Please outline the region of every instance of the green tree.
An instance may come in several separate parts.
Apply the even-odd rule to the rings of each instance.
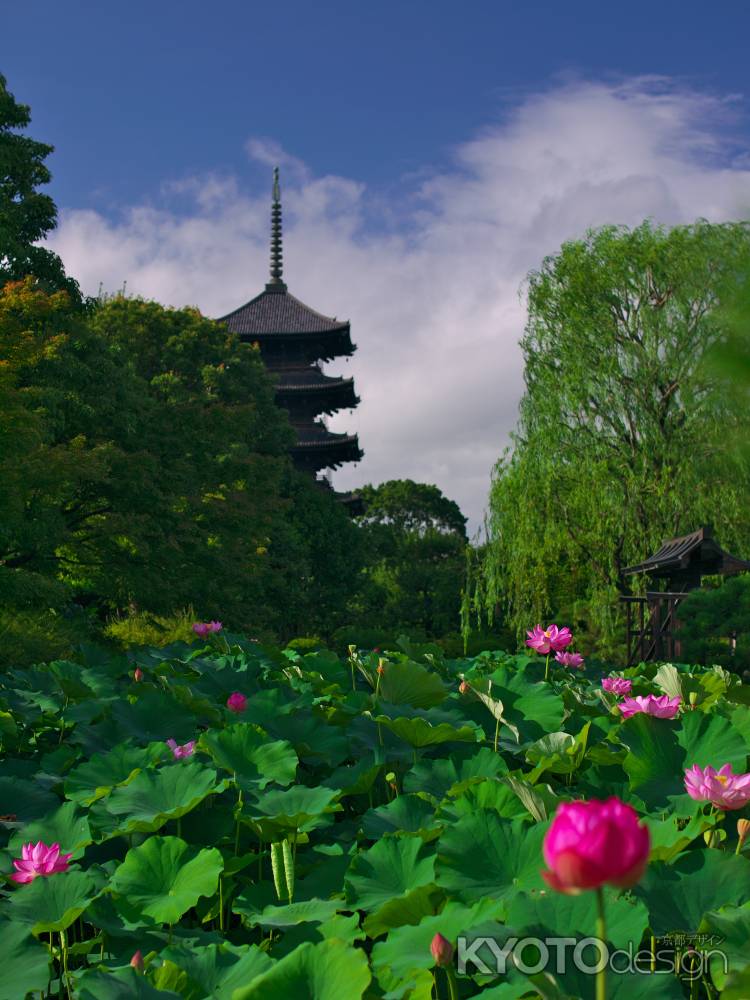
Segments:
[[[367,572],[360,598],[360,616],[365,624],[378,626],[386,630],[420,631],[431,637],[437,637],[458,631],[466,536],[466,519],[455,502],[445,497],[437,486],[396,479],[375,487],[368,485],[359,490],[364,504],[364,512],[358,520],[365,540]]]
[[[512,447],[497,463],[491,492],[488,549],[480,580],[481,604],[506,604],[517,632],[553,615],[588,630],[590,646],[611,654],[620,640],[617,594],[629,591],[623,569],[656,549],[662,540],[711,521],[725,545],[742,549],[748,541],[747,503],[750,495],[747,465],[716,450],[714,440],[736,420],[702,361],[727,326],[719,306],[734,292],[750,245],[750,233],[744,224],[713,225],[700,222],[668,230],[645,223],[633,230],[610,226],[588,234],[586,239],[567,243],[529,277],[528,319],[523,342],[526,390]]]
[[[50,250],[35,244],[55,228],[57,215],[53,200],[36,189],[50,181],[51,175],[44,161],[53,150],[52,146],[34,140],[21,133],[30,124],[30,110],[27,105],[19,104],[8,90],[5,77],[0,74],[0,285],[32,275],[48,290],[65,289],[76,302],[79,298],[78,284],[66,276],[60,258]]]

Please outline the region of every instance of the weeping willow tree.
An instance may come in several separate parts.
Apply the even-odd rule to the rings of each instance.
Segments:
[[[717,441],[738,418],[721,390],[721,381],[702,361],[726,333],[722,307],[737,285],[750,257],[750,229],[743,223],[715,224],[700,222],[667,230],[647,222],[635,229],[607,226],[565,245],[528,278],[528,321],[521,344],[525,362],[525,388],[512,447],[500,458],[494,471],[483,559],[470,577],[464,596],[464,618],[502,608],[519,635],[536,622],[556,616],[585,633],[588,650],[615,656],[621,639],[617,596],[630,590],[622,569],[643,559],[664,539],[712,522],[724,545],[744,552],[750,539],[750,477],[746,459],[717,447]]]

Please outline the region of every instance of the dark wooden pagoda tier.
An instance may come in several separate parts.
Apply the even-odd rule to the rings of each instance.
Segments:
[[[298,438],[291,451],[295,467],[315,475],[321,470],[338,468],[346,462],[359,461],[363,455],[356,435],[332,433],[315,418],[358,406],[353,380],[324,374],[318,363],[352,355],[357,347],[351,342],[350,323],[318,312],[290,294],[282,277],[281,207],[277,168],[274,173],[271,238],[271,267],[270,280],[263,291],[244,305],[221,318],[241,340],[256,345],[267,368],[276,380],[276,399],[287,411]],[[356,497],[342,493],[341,500],[350,509],[356,508]]]
[[[333,377],[323,374],[318,366],[300,367],[278,367],[274,371],[277,377],[276,400],[289,411],[306,411],[313,417],[322,413],[331,414],[341,409],[353,408],[358,405],[359,399],[355,393],[353,379],[349,378]]]

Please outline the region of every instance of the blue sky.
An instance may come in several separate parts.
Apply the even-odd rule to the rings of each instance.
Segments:
[[[664,74],[710,92],[743,93],[747,85],[747,40],[750,35],[750,7],[742,0],[707,5],[705,0],[604,2],[600,0],[468,0],[402,0],[368,4],[354,0],[261,3],[218,0],[130,0],[126,3],[36,0],[3,11],[2,69],[19,98],[32,105],[35,133],[55,144],[53,194],[61,205],[93,205],[105,211],[157,191],[163,179],[209,171],[232,171],[255,181],[242,149],[248,135],[271,137],[318,173],[340,173],[386,189],[449,159],[454,146],[501,118],[521,94],[569,76],[598,79]]]
[[[50,241],[87,293],[120,288],[176,306],[196,304],[208,315],[222,315],[261,290],[266,274],[271,166],[281,163],[287,276],[291,291],[322,312],[350,319],[358,352],[350,361],[330,364],[330,373],[353,374],[362,403],[355,412],[336,415],[332,429],[358,429],[365,459],[335,475],[339,489],[403,476],[436,483],[480,525],[493,464],[509,440],[523,387],[519,340],[524,328],[524,276],[561,243],[603,223],[637,224],[646,216],[666,224],[748,217],[750,204],[750,124],[746,50],[750,12],[745,0],[607,3],[576,0],[565,2],[309,2],[279,3],[137,0],[118,5],[87,0],[37,0],[3,11],[0,66],[17,98],[32,105],[32,136],[54,144],[52,193],[60,209],[60,226]]]

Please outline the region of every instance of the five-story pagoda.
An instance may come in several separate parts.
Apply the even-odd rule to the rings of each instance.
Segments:
[[[321,371],[320,364],[341,356],[351,356],[357,347],[351,342],[349,322],[327,317],[312,309],[290,294],[283,280],[281,204],[278,171],[275,167],[271,216],[271,256],[270,279],[262,293],[220,319],[244,341],[257,344],[266,367],[276,378],[276,401],[286,409],[298,437],[291,453],[295,467],[314,476],[322,470],[335,469],[347,462],[360,460],[363,454],[359,447],[357,435],[334,433],[327,429],[324,417],[342,409],[355,407],[359,402],[354,390],[353,379],[327,376]],[[352,503],[357,499],[348,494],[339,496],[343,502]],[[316,480],[322,485],[329,486],[327,478]]]

